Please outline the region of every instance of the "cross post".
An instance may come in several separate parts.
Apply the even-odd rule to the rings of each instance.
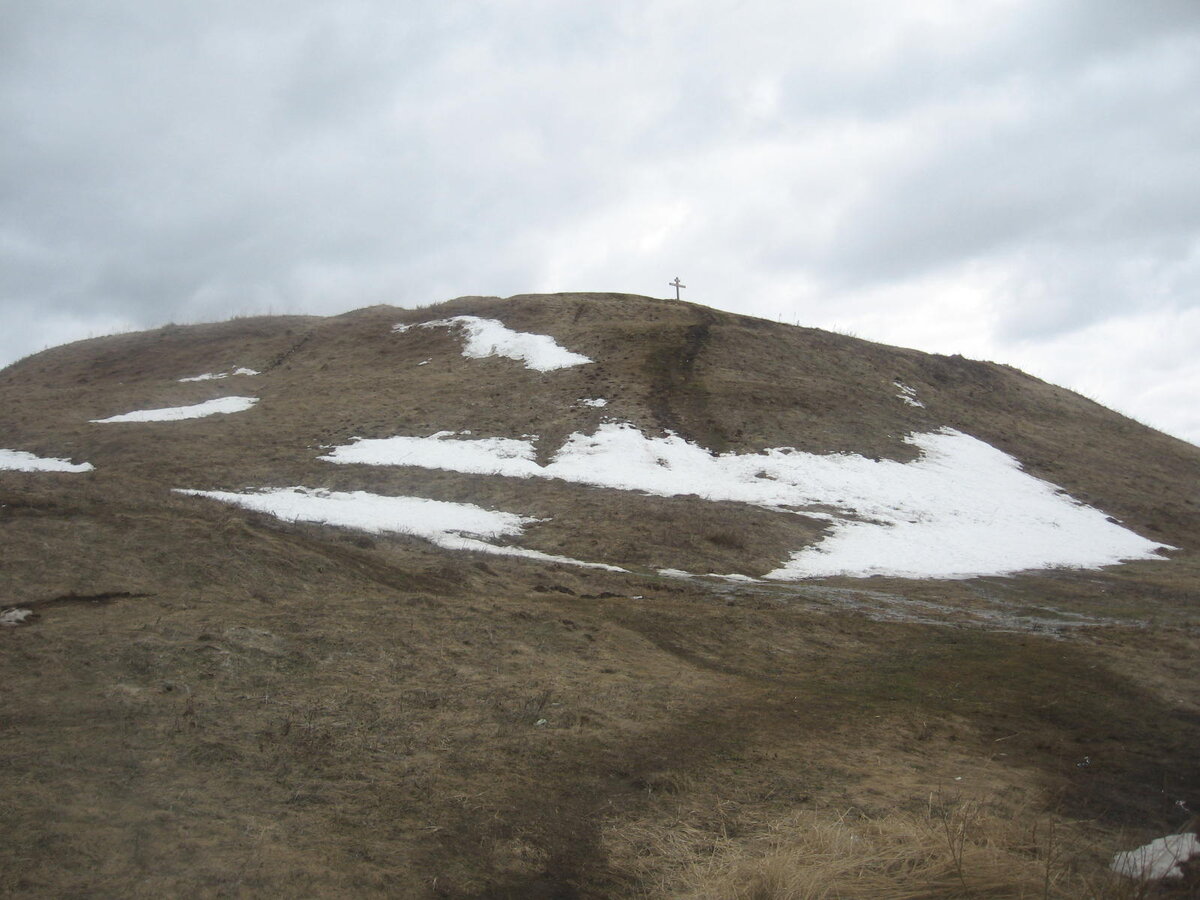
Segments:
[[[673,282],[667,284],[674,287],[676,291],[676,301],[680,300],[680,292],[679,294],[681,288],[686,288],[686,285],[681,284],[678,276],[676,276]]]

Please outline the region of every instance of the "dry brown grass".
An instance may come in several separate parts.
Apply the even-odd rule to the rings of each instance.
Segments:
[[[1066,821],[1029,808],[1002,812],[979,801],[934,794],[920,811],[869,815],[858,809],[807,810],[773,820],[738,838],[679,823],[669,829],[627,826],[608,836],[643,860],[648,870],[641,884],[642,897],[684,900],[931,900],[935,898],[1042,898],[1046,900],[1129,900],[1162,895],[1163,885],[1133,881],[1108,871],[1110,836],[1100,835],[1083,823]],[[1171,896],[1191,896],[1187,886]]]
[[[674,303],[606,295],[463,299],[423,312],[377,308],[328,319],[255,319],[100,339],[33,356],[0,373],[0,430],[6,446],[94,462],[88,475],[0,474],[0,605],[33,608],[29,621],[0,635],[0,894],[37,896],[788,897],[840,885],[841,896],[949,896],[998,884],[999,895],[1054,896],[1101,888],[1107,849],[1127,849],[1179,826],[1174,802],[1200,786],[1196,535],[1196,451],[1006,368],[914,353]],[[471,428],[481,435],[540,433],[551,450],[568,431],[593,428],[605,414],[744,451],[780,444],[904,457],[903,432],[947,422],[993,441],[1057,482],[1188,550],[1170,562],[958,582],[841,579],[813,586],[746,586],[609,573],[438,550],[413,538],[363,535],[277,521],[170,490],[299,484],[461,500],[547,518],[521,539],[529,547],[597,561],[713,571],[766,571],[823,526],[771,510],[438,472],[331,466],[316,459],[320,446],[365,436]],[[514,328],[547,333],[599,362],[544,377],[502,360],[464,360],[453,335],[419,329],[398,342],[390,324],[461,313],[501,317]],[[206,400],[231,386],[177,378],[243,364],[264,371],[244,388],[262,397],[253,414],[128,428],[87,424],[92,416]],[[1046,609],[1113,619],[1086,632],[1038,633],[981,614]],[[1011,804],[911,804],[959,774],[980,795]],[[895,401],[894,377],[919,389],[926,411]],[[605,411],[578,407],[578,397],[609,397]]]

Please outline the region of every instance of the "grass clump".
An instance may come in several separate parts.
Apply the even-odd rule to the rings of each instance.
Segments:
[[[620,837],[636,845],[643,860],[671,861],[642,884],[642,896],[709,900],[908,900],[970,897],[1123,900],[1161,896],[1162,887],[1122,877],[1108,870],[1110,839],[1100,838],[1076,823],[1026,812],[1013,815],[978,801],[933,794],[920,811],[869,815],[858,809],[802,811],[749,833],[717,834],[681,823],[668,830],[627,831]]]

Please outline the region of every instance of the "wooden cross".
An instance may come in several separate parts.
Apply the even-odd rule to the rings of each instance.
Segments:
[[[677,301],[680,300],[680,294],[679,292],[681,288],[686,288],[686,285],[681,284],[678,276],[676,276],[673,282],[668,283],[669,286],[675,287],[676,293],[676,297]]]

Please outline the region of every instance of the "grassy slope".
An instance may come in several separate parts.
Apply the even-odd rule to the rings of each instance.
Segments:
[[[2,445],[92,461],[98,470],[86,476],[0,473],[4,600],[37,610],[33,625],[0,631],[5,689],[0,698],[0,807],[10,838],[0,849],[0,888],[30,894],[387,894],[399,896],[598,896],[696,890],[697,859],[757,860],[765,836],[798,837],[797,815],[917,816],[932,791],[978,798],[992,820],[1080,819],[1094,832],[1069,858],[1080,870],[1061,896],[1077,896],[1113,842],[1157,835],[1181,824],[1174,800],[1196,796],[1200,694],[1195,677],[1199,451],[1007,367],[922,354],[676,303],[605,294],[463,299],[422,311],[375,308],[333,318],[255,319],[86,341],[31,357],[0,374]],[[723,588],[440,552],[418,542],[301,527],[169,493],[169,489],[301,484],[461,499],[554,519],[529,531],[524,544],[586,559],[707,571],[763,572],[818,531],[794,517],[688,500],[316,462],[314,447],[361,437],[469,428],[482,435],[542,434],[545,450],[607,414],[651,429],[670,428],[717,450],[785,446],[906,458],[904,433],[949,424],[1012,452],[1032,471],[1181,550],[1171,562],[952,583],[842,580],[790,588]],[[548,333],[598,363],[539,376],[504,360],[466,360],[444,329],[390,334],[391,323],[466,313],[499,316],[512,328]],[[954,623],[1001,609],[1039,615],[1042,608],[1110,616],[1112,624],[1069,636],[875,620],[847,606],[906,608],[941,603],[928,616]],[[90,425],[86,420],[138,408],[191,403],[237,392],[262,397],[254,411],[237,416],[140,426]],[[179,384],[177,378],[242,365],[264,370],[259,378]],[[1014,886],[1042,848],[1009,853]],[[895,400],[895,377],[917,389],[925,410]],[[573,405],[595,395],[611,399],[603,412]]]

